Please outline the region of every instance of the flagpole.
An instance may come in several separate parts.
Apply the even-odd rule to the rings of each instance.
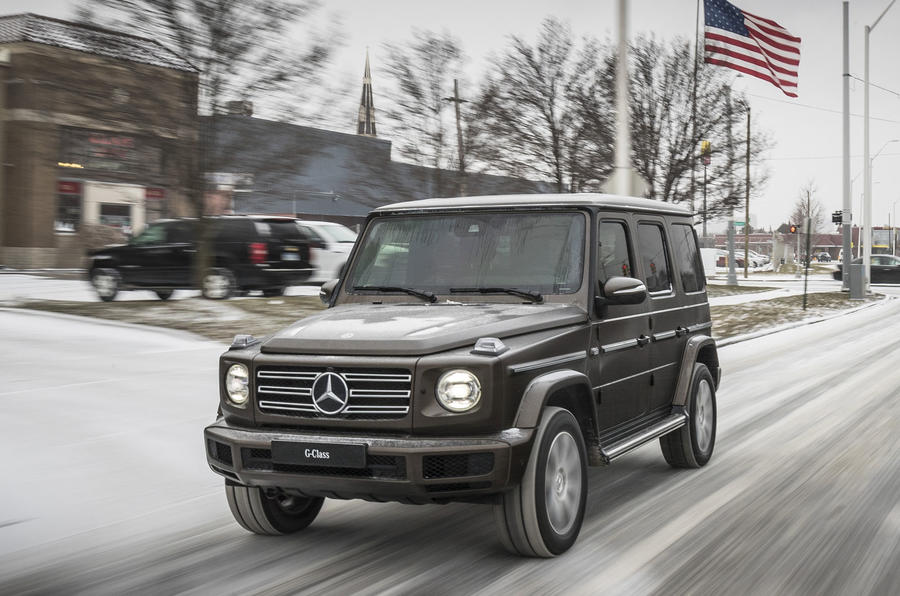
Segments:
[[[691,212],[695,213],[695,194],[696,188],[695,183],[697,128],[696,124],[697,116],[697,96],[698,74],[699,43],[699,22],[700,6],[701,0],[697,0],[695,20],[695,45],[693,71],[692,102],[692,130],[690,142],[691,162],[690,197],[690,204]],[[705,211],[703,216],[705,219]]]
[[[751,114],[751,109],[748,101],[747,108],[746,152],[746,170],[745,193],[745,210],[744,233],[745,238],[744,267],[744,278],[748,279],[749,247],[750,206],[750,144],[751,136],[750,132]]]

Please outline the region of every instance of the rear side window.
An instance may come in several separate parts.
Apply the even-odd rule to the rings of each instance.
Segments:
[[[642,262],[647,290],[651,293],[669,291],[671,290],[670,270],[668,264],[668,257],[662,227],[657,224],[640,224],[638,231],[638,242],[640,257]]]
[[[281,221],[275,222],[269,221],[267,224],[273,237],[283,240],[290,240],[294,241],[299,240],[305,240],[305,236],[293,221]]]
[[[609,278],[618,276],[625,277],[633,277],[633,265],[624,222],[614,221],[604,221],[599,224],[598,233],[598,260],[597,275],[601,287]]]
[[[684,292],[696,292],[702,290],[705,286],[705,280],[699,255],[695,233],[691,225],[684,224],[675,224],[671,226],[672,232],[672,243],[673,257],[677,266]]]

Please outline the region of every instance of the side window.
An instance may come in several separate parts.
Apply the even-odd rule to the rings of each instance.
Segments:
[[[686,224],[675,224],[671,226],[672,232],[672,244],[673,256],[677,266],[684,292],[696,292],[702,290],[705,286],[705,279],[699,255],[695,233],[692,227]]]
[[[151,245],[164,243],[166,240],[166,231],[165,224],[152,224],[147,226],[143,232],[132,240],[132,244],[140,246],[141,245]]]
[[[601,287],[609,278],[618,276],[627,277],[633,277],[633,267],[631,253],[629,249],[625,223],[617,221],[604,221],[599,224],[598,231],[598,257],[597,276]]]
[[[668,263],[668,257],[661,226],[657,224],[639,224],[638,229],[638,248],[643,266],[647,290],[651,293],[667,291],[671,290],[671,281]]]
[[[193,242],[194,230],[192,222],[186,221],[180,221],[172,224],[168,230],[167,235],[167,242],[174,243],[188,243]]]

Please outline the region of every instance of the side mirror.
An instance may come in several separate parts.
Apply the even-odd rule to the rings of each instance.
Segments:
[[[626,305],[633,305],[642,303],[647,298],[647,289],[643,282],[634,278],[626,277],[612,277],[604,284],[603,289],[604,296],[607,302],[611,304]]]
[[[339,279],[333,279],[322,284],[319,294],[321,301],[327,305],[330,305],[333,297],[334,291],[340,281]]]

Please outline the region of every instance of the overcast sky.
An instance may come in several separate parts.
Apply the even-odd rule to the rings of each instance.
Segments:
[[[766,82],[742,77],[735,85],[750,94],[753,124],[769,130],[776,145],[766,156],[771,178],[761,196],[750,202],[755,225],[774,226],[786,221],[802,186],[813,180],[818,188],[817,196],[828,212],[841,209],[841,35],[841,0],[733,0],[738,7],[776,21],[802,39],[798,99],[790,99]],[[555,0],[551,2],[500,0],[457,0],[441,3],[418,0],[324,0],[325,11],[340,15],[347,41],[336,58],[332,78],[360,83],[366,48],[370,49],[376,110],[379,103],[380,74],[382,43],[409,40],[411,28],[447,30],[459,39],[470,60],[468,69],[474,79],[488,65],[488,57],[505,46],[510,33],[533,39],[543,19],[550,14],[568,22],[577,34],[589,34],[602,39],[615,39],[616,0]],[[900,137],[900,71],[896,66],[900,51],[900,7],[894,6],[871,34],[870,81],[889,90],[871,89],[871,152],[872,156],[887,142]],[[630,0],[630,34],[651,33],[663,38],[693,37],[697,0]],[[888,225],[888,215],[896,201],[900,216],[900,141],[888,144],[873,165],[873,225]],[[872,23],[891,0],[851,0],[851,74],[863,79],[863,26]],[[851,81],[851,113],[859,115],[851,118],[851,177],[861,173],[863,158],[863,84]],[[71,3],[65,0],[5,0],[4,12],[33,12],[63,18],[72,16]],[[861,222],[859,207],[864,180],[860,174],[853,186],[854,221]],[[356,109],[349,105],[347,132],[355,128]]]

